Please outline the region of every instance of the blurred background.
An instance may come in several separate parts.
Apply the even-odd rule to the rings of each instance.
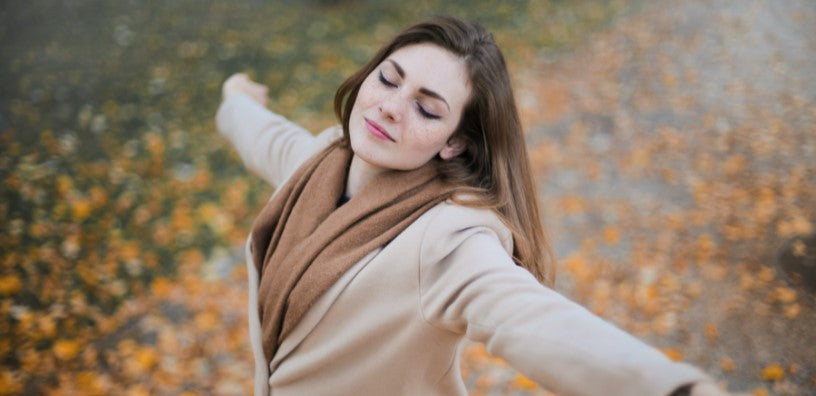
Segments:
[[[816,143],[816,4],[812,1],[655,1],[615,0],[474,2],[468,1],[193,1],[36,0],[0,3],[0,394],[242,395],[251,393],[252,362],[247,341],[245,279],[242,246],[252,220],[273,190],[245,170],[227,142],[216,135],[213,118],[220,100],[220,83],[239,70],[270,86],[270,108],[316,132],[334,123],[331,102],[335,88],[396,32],[419,19],[444,13],[478,21],[494,33],[509,62],[549,230],[560,260],[556,289],[661,349],[671,358],[699,365],[728,388],[760,395],[816,395]],[[472,395],[552,395],[475,344],[466,347],[461,370]]]

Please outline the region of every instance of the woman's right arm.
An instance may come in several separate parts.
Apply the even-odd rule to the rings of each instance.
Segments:
[[[298,166],[316,151],[319,139],[301,127],[270,111],[265,107],[267,100],[267,87],[250,80],[245,74],[235,74],[226,80],[222,88],[223,99],[216,116],[216,123],[219,133],[229,139],[238,152],[245,165],[251,171],[276,187],[281,185]]]
[[[486,215],[487,211],[452,206],[438,215],[428,226],[421,245],[422,259],[419,270],[421,312],[428,323],[438,328],[464,335],[471,340],[484,343],[491,354],[502,358],[533,380],[562,395],[596,395],[725,396],[709,377],[695,367],[670,360],[662,353],[549,288],[543,286],[527,271],[514,263],[508,253],[512,248],[512,237],[497,217]]]

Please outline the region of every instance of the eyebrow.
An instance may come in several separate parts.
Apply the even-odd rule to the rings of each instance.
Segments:
[[[448,107],[448,111],[450,111],[450,107],[448,103],[441,95],[436,92],[424,87],[420,87],[419,92],[427,96],[441,100]],[[385,59],[393,64],[400,78],[404,78],[405,74],[404,69],[395,61],[391,59]]]

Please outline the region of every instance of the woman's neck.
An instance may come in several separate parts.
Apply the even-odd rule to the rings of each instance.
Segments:
[[[379,174],[385,171],[385,169],[371,164],[362,159],[355,154],[352,158],[347,179],[346,182],[345,195],[350,198],[352,197]]]

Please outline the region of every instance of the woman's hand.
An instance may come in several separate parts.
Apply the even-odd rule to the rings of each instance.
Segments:
[[[268,102],[268,87],[253,81],[244,73],[236,73],[229,77],[224,83],[222,87],[222,95],[224,100],[237,93],[242,93],[248,96],[255,101],[263,106],[266,106]]]

